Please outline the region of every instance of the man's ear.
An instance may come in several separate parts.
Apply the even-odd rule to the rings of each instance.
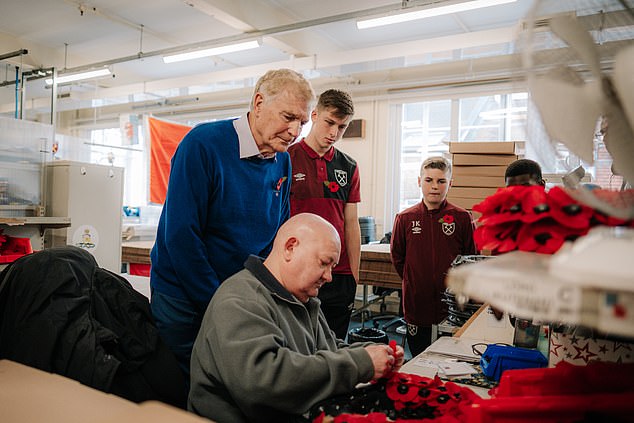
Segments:
[[[253,104],[253,108],[256,113],[260,111],[261,106],[264,101],[264,96],[262,93],[258,92],[254,95]]]
[[[299,242],[298,238],[294,237],[289,237],[286,241],[284,245],[284,257],[286,261],[290,260],[295,250],[299,244]]]

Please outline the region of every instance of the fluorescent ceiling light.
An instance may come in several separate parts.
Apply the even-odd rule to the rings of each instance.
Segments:
[[[234,52],[257,48],[261,44],[256,40],[251,41],[207,49],[172,55],[163,57],[163,61],[166,63],[170,63],[194,59],[211,56]]]
[[[58,84],[97,77],[102,76],[110,75],[111,73],[108,68],[104,68],[98,70],[90,71],[74,74],[65,75],[59,76],[54,80]],[[53,79],[49,78],[44,81],[48,85],[53,85]]]
[[[357,21],[357,25],[358,29],[363,29],[421,19],[471,10],[515,2],[516,0],[477,0],[470,1],[420,10],[399,14],[364,20]]]

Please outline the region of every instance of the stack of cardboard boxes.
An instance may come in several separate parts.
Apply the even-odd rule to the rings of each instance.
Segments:
[[[453,183],[448,194],[448,201],[467,210],[471,210],[473,206],[496,192],[498,188],[505,186],[504,174],[508,165],[519,158],[523,154],[524,142],[515,141],[511,142],[451,142],[449,146],[453,168]],[[480,217],[474,211],[474,218]]]

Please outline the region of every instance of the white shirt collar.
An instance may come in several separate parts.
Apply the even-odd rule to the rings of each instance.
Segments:
[[[248,115],[244,114],[232,122],[238,136],[239,144],[240,158],[258,157],[264,159],[275,158],[275,154],[266,158],[260,153],[259,149],[250,129],[248,119]]]

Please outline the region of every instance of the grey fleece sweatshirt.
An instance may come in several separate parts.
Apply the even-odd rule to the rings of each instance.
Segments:
[[[246,268],[223,282],[207,308],[200,331],[194,345],[191,363],[191,386],[188,403],[189,410],[221,423],[258,422],[294,422],[315,403],[328,397],[349,392],[359,383],[369,381],[373,374],[373,366],[369,355],[363,348],[366,344],[346,345],[330,331],[317,299],[311,299],[304,305],[283,288],[257,257],[251,256],[245,264]]]

